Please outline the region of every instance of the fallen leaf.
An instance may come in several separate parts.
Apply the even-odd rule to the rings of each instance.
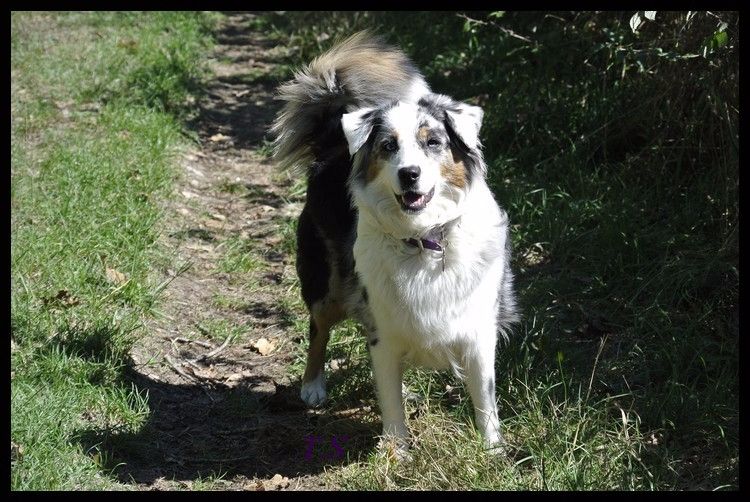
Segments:
[[[239,91],[235,92],[235,96],[239,98],[249,93],[251,91],[247,90],[241,90],[243,91]]]
[[[238,373],[237,374],[233,374],[228,377],[224,380],[224,383],[228,385],[239,381],[243,379],[243,375]]]
[[[17,444],[11,441],[11,462],[22,461],[23,459],[24,448],[23,445]]]
[[[226,220],[226,216],[223,215],[219,213],[212,213],[210,216],[214,219],[221,221],[222,221]]]
[[[206,380],[212,380],[216,378],[216,372],[212,367],[202,368],[191,365],[183,365],[183,369],[188,373],[198,378]]]
[[[118,47],[126,49],[132,52],[133,52],[137,49],[138,43],[137,41],[131,39],[128,39],[124,40],[118,41],[117,45]]]
[[[72,100],[67,100],[65,101],[55,101],[55,105],[58,109],[59,110],[65,110],[71,107],[74,103]]]
[[[344,358],[336,358],[331,360],[329,364],[331,370],[336,371],[338,370],[346,364],[346,359]]]
[[[205,224],[206,228],[217,230],[223,228],[225,224],[219,221],[208,219],[210,220],[206,220]]]
[[[232,137],[228,136],[218,133],[208,138],[213,142],[220,142],[230,140],[231,138]]]
[[[283,476],[279,474],[275,474],[270,480],[266,481],[265,485],[267,490],[279,490],[285,488],[289,485],[289,478]]]
[[[69,307],[77,305],[80,303],[80,300],[76,297],[72,295],[66,290],[59,290],[57,294],[53,297],[48,297],[43,299],[43,303],[48,306],[58,306]]]
[[[117,285],[121,285],[127,282],[128,280],[127,276],[115,269],[107,267],[105,271],[106,277],[109,282]]]
[[[263,337],[252,343],[251,342],[250,347],[255,350],[263,356],[267,355],[273,351],[275,347],[275,343],[271,341],[264,337]]]

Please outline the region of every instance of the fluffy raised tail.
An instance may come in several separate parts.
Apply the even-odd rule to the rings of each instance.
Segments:
[[[429,90],[422,76],[407,56],[401,51],[388,45],[380,38],[367,31],[362,31],[353,35],[318,57],[295,74],[293,79],[279,87],[277,98],[286,102],[270,130],[275,135],[274,156],[282,167],[305,170],[316,160],[320,160],[347,148],[340,122],[343,114],[360,107],[381,105],[396,100],[416,101]]]

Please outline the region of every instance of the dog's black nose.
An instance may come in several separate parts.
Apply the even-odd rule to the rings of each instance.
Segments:
[[[419,177],[421,172],[420,166],[409,166],[398,169],[398,176],[403,188],[407,188],[415,184]]]

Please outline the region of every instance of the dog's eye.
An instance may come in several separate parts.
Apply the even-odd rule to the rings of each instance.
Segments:
[[[432,148],[436,148],[441,146],[441,141],[435,138],[430,138],[427,142],[427,146]]]
[[[391,139],[383,143],[382,147],[384,151],[391,152],[395,152],[398,148],[398,144],[395,140]]]

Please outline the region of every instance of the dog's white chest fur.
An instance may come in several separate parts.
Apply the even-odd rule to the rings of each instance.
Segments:
[[[406,358],[419,365],[440,368],[461,364],[455,357],[475,344],[479,336],[496,329],[488,320],[494,319],[498,292],[504,268],[505,227],[507,223],[488,191],[480,188],[464,201],[464,214],[449,226],[444,241],[444,251],[416,248],[385,233],[372,218],[361,215],[358,226],[358,235],[353,249],[357,272],[368,293],[370,307],[380,338],[385,338],[388,344],[399,348]]]

